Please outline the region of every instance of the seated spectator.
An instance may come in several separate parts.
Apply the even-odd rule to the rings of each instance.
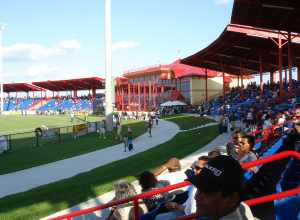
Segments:
[[[108,217],[107,220],[134,220],[134,209],[133,204],[129,203],[125,204],[123,204],[116,206],[112,207],[112,208]],[[126,199],[134,196],[137,194],[135,189],[133,185],[126,180],[120,180],[115,183],[113,187],[115,192],[115,196],[112,201],[118,201],[116,200]],[[142,208],[140,206],[140,213],[144,212]]]
[[[179,159],[175,158],[171,158],[165,163],[153,171],[154,175],[156,176],[158,180],[164,180],[168,181],[171,185],[174,184],[184,181],[186,178],[185,172],[181,170],[181,165]]]
[[[188,189],[188,198],[185,203],[181,205],[180,203],[174,202],[173,201],[165,203],[166,210],[170,210],[168,212],[160,214],[156,216],[155,220],[165,220],[174,219],[177,217],[185,215],[189,215],[195,212],[196,212],[196,203],[194,197],[196,192],[196,188],[194,186],[190,186]],[[193,175],[197,175],[200,173],[203,168],[205,164],[209,159],[209,157],[207,156],[201,156],[195,164],[193,164],[192,169]]]
[[[255,220],[249,207],[241,201],[241,197],[243,182],[243,171],[239,163],[231,157],[222,155],[212,159],[207,162],[199,174],[189,179],[189,180],[197,189],[195,197],[197,209],[196,214],[200,217],[208,217],[209,219],[228,220],[230,219],[235,220]]]
[[[221,155],[221,154],[220,150],[216,149],[214,150],[213,150],[208,153],[208,157],[211,158],[213,158]]]
[[[141,185],[142,191],[143,192],[151,191],[156,189],[164,187],[170,184],[169,183],[168,181],[158,181],[153,173],[149,171],[145,171],[139,176],[138,180],[140,185]],[[158,205],[167,200],[170,199],[170,194],[168,193],[164,193],[156,195],[155,195],[149,198],[147,198],[143,199],[144,202],[149,211],[151,211],[157,207]]]

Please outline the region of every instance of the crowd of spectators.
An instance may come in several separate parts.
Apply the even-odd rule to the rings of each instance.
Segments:
[[[275,192],[276,184],[281,177],[281,173],[285,168],[287,161],[264,166],[253,167],[248,170],[243,170],[240,164],[258,159],[279,152],[287,150],[295,150],[300,141],[300,111],[296,94],[296,87],[294,87],[294,96],[287,99],[279,96],[279,85],[275,84],[272,88],[269,84],[265,84],[263,95],[259,95],[259,87],[254,83],[247,86],[242,93],[239,88],[232,89],[226,96],[202,105],[199,110],[201,114],[219,114],[219,122],[220,133],[231,132],[231,140],[226,145],[226,154],[215,149],[204,156],[200,156],[197,161],[191,164],[189,169],[183,170],[178,159],[172,158],[154,171],[144,171],[138,178],[142,193],[187,180],[193,184],[179,190],[159,194],[143,200],[146,207],[141,214],[141,220],[166,220],[193,213],[197,213],[198,219],[248,219],[257,219],[253,216],[259,214],[255,209],[251,209],[241,201],[270,193]],[[280,147],[276,147],[281,139]],[[293,84],[298,85],[294,80]],[[118,218],[123,220],[128,218]]]

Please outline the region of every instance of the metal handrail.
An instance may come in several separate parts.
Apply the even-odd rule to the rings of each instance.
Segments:
[[[78,216],[87,214],[117,205],[132,202],[134,203],[135,219],[138,220],[139,218],[139,213],[138,200],[150,197],[154,195],[170,191],[176,189],[184,187],[190,185],[189,181],[185,181],[180,183],[172,185],[162,188],[140,194],[136,196],[126,199],[115,201],[100,205],[90,208],[72,212],[71,213],[48,219],[51,220],[70,220],[74,217],[78,217]],[[296,159],[300,160],[300,153],[293,151],[287,151],[269,156],[258,160],[245,163],[241,164],[243,169],[249,169],[256,166],[272,162],[278,160],[290,157],[296,158]],[[247,204],[251,206],[279,199],[286,197],[295,195],[300,193],[300,187],[294,189],[274,194],[253,199],[245,201],[243,201]],[[191,219],[195,218],[195,214],[188,216],[186,216],[176,219],[179,220]]]

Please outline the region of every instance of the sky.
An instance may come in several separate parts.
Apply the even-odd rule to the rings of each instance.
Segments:
[[[3,39],[4,55],[3,74],[5,82],[31,82],[35,81],[77,78],[92,76],[105,77],[104,22],[104,0],[0,0],[0,24],[4,24]],[[222,32],[229,22],[233,4],[233,0],[112,0],[112,31],[113,51],[112,56],[113,76],[121,76],[125,71],[160,64],[168,64],[173,62],[177,59],[189,56],[212,43]]]

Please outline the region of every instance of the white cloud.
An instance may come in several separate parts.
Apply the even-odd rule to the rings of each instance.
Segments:
[[[25,75],[28,77],[33,77],[31,78],[38,77],[44,77],[42,78],[53,75],[53,73],[57,72],[59,69],[58,67],[54,66],[41,65],[39,66],[32,66],[28,67],[25,71]]]
[[[233,0],[215,0],[215,3],[218,5],[226,5],[232,1]]]
[[[4,59],[12,61],[33,61],[42,60],[50,57],[57,56],[61,56],[69,53],[73,51],[74,50],[80,49],[80,44],[81,43],[76,40],[70,40],[66,41],[62,41],[60,42],[56,45],[52,47],[47,47],[40,44],[32,43],[17,43],[13,45],[4,48]]]
[[[80,49],[81,47],[80,42],[76,40],[70,40],[66,41],[62,41],[58,44],[59,46],[59,48],[67,50]]]
[[[121,41],[113,43],[112,48],[114,50],[124,49],[135,48],[139,46],[140,44],[138,42],[130,41]]]
[[[36,65],[30,66],[26,69],[24,73],[24,77],[26,77],[25,81],[30,82],[34,81],[55,80],[71,79],[78,78],[91,77],[96,75],[97,74],[93,73],[86,69],[77,69],[76,71],[72,72],[71,73],[68,69],[67,72],[63,67],[55,66],[51,66],[42,64],[40,65]]]

